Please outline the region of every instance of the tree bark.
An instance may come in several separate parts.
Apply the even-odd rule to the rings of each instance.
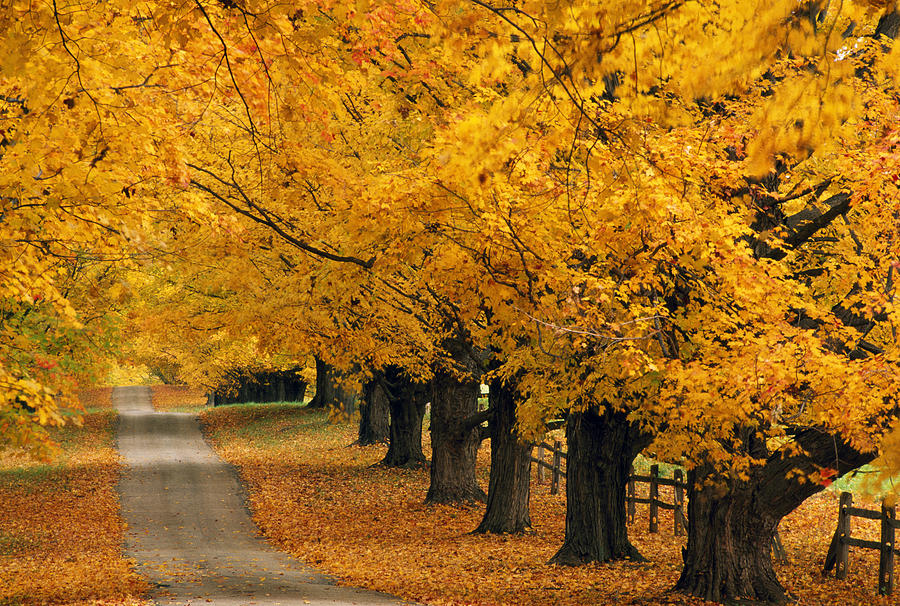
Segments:
[[[721,601],[744,597],[765,602],[780,603],[785,602],[785,593],[775,574],[770,555],[774,533],[780,519],[766,507],[754,502],[753,490],[749,486],[733,489],[722,495],[721,489],[707,487],[701,490],[693,489],[700,477],[692,471],[688,476],[689,485],[688,494],[688,546],[683,553],[685,565],[676,587],[680,591],[712,601]]]
[[[329,365],[317,356],[315,356],[316,375],[315,378],[315,392],[307,407],[312,408],[324,408],[326,405],[326,400],[330,386],[328,379],[328,373]]]
[[[742,599],[781,604],[787,600],[785,590],[776,577],[771,558],[773,535],[780,521],[810,496],[822,490],[825,486],[808,481],[798,481],[826,466],[836,470],[838,477],[873,460],[876,454],[859,452],[838,437],[812,427],[796,433],[795,440],[806,450],[806,454],[783,457],[779,452],[769,456],[765,463],[751,470],[747,481],[723,480],[711,486],[704,482],[709,476],[708,472],[694,471],[689,474],[688,499],[688,544],[683,551],[684,567],[675,589],[711,601],[723,602]]]
[[[493,380],[490,386],[489,401],[493,413],[488,421],[491,444],[491,466],[486,510],[481,522],[474,532],[479,533],[522,533],[531,528],[529,507],[530,495],[531,445],[523,442],[516,431],[516,406],[521,397],[513,384],[505,384],[499,380]]]
[[[314,396],[307,406],[311,408],[336,408],[348,416],[353,414],[356,409],[357,394],[343,387],[339,381],[341,374],[329,364],[316,357],[316,391]]]
[[[357,445],[364,446],[382,443],[388,444],[390,440],[390,408],[389,399],[382,384],[376,378],[367,383],[363,390],[363,396],[360,408],[360,418]]]
[[[589,563],[628,559],[644,560],[636,548],[629,542],[627,534],[625,496],[631,466],[638,453],[650,443],[652,436],[641,431],[637,425],[629,422],[625,413],[608,411],[601,415],[592,409],[581,412],[574,412],[569,415],[566,432],[568,448],[566,489],[567,507],[564,544],[552,558],[551,563],[574,566]]]
[[[459,379],[446,370],[439,370],[434,374],[433,385],[431,424],[432,450],[431,482],[426,498],[426,503],[458,503],[485,500],[485,494],[476,481],[476,458],[481,439],[478,425],[466,424],[466,420],[477,414],[480,382],[473,378]]]
[[[427,465],[427,460],[422,450],[422,424],[429,391],[427,385],[414,382],[397,367],[389,367],[377,376],[386,396],[390,410],[389,441],[388,452],[380,464],[388,467],[411,468],[420,468]]]

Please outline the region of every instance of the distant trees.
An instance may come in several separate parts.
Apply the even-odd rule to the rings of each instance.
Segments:
[[[235,379],[235,384],[218,390],[214,394],[214,405],[218,405],[243,402],[255,402],[259,403],[274,402],[296,402],[303,403],[307,387],[306,381],[299,375],[299,369],[272,371],[242,371]]]

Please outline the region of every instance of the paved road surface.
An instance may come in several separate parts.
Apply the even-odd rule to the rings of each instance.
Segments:
[[[114,390],[112,399],[120,414],[118,444],[127,466],[119,487],[124,517],[128,525],[126,536],[126,554],[138,561],[138,571],[149,579],[153,588],[150,596],[162,605],[212,604],[218,606],[262,605],[397,605],[399,600],[383,594],[337,586],[328,578],[269,546],[260,538],[244,504],[244,493],[233,472],[210,448],[203,439],[195,416],[187,413],[155,413],[151,405],[149,387],[122,387]]]

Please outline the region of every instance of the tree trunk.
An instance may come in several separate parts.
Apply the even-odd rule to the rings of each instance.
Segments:
[[[568,448],[566,489],[567,507],[564,543],[550,563],[574,566],[589,563],[628,559],[644,560],[636,548],[631,545],[627,536],[625,499],[627,483],[632,463],[639,452],[650,443],[652,436],[644,433],[621,412],[606,411],[602,416],[592,409],[582,412],[572,412],[568,418],[566,431]]]
[[[785,593],[775,574],[771,558],[771,550],[774,533],[780,519],[763,504],[755,502],[754,491],[747,485],[726,492],[716,487],[706,487],[701,490],[695,489],[699,474],[691,472],[689,476],[688,545],[684,552],[685,565],[676,588],[681,591],[713,601],[719,601],[744,597],[765,602],[781,603],[785,601]]]
[[[422,424],[428,396],[427,385],[413,382],[397,367],[389,367],[377,376],[387,398],[390,411],[389,435],[390,439],[388,451],[381,464],[388,467],[419,468],[426,466],[427,461],[422,449]]]
[[[516,406],[520,397],[514,385],[505,384],[499,380],[491,382],[489,395],[490,407],[493,413],[489,420],[489,429],[491,444],[491,466],[486,510],[481,522],[474,532],[479,533],[522,533],[531,527],[529,508],[530,496],[531,445],[520,440],[516,430]]]
[[[388,397],[382,384],[376,380],[372,380],[363,388],[363,400],[360,406],[360,418],[357,445],[364,446],[382,443],[389,443],[390,435],[390,406]]]
[[[447,371],[439,370],[434,374],[433,387],[431,425],[432,449],[431,482],[426,498],[427,503],[455,503],[485,500],[485,494],[476,481],[476,458],[481,439],[478,425],[470,426],[464,422],[477,413],[480,382],[474,379],[459,380]]]
[[[298,375],[291,371],[287,371],[285,374],[285,401],[302,403],[304,401],[307,384]]]
[[[775,574],[771,558],[772,543],[775,530],[783,517],[792,511],[810,496],[822,490],[825,486],[806,480],[807,476],[829,466],[840,476],[873,460],[875,453],[860,453],[838,437],[816,429],[805,429],[795,434],[795,439],[808,454],[783,457],[779,451],[768,457],[765,463],[751,470],[749,481],[736,481],[719,478],[717,484],[710,486],[703,481],[710,478],[697,470],[689,474],[688,499],[688,544],[683,551],[684,567],[675,589],[707,600],[721,602],[743,599],[782,604],[788,598]]]
[[[260,401],[268,403],[279,401],[277,397],[277,391],[276,378],[274,373],[266,373],[257,375],[256,380],[258,381],[261,400]]]
[[[315,384],[315,393],[313,397],[307,405],[310,408],[324,408],[327,404],[328,393],[330,386],[328,379],[328,365],[316,355],[315,360],[316,371]]]
[[[316,391],[314,397],[307,406],[311,408],[334,408],[340,410],[346,415],[352,415],[356,409],[357,394],[343,387],[339,382],[341,375],[330,365],[316,357]]]

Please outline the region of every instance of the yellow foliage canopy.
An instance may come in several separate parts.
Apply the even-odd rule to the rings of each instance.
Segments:
[[[216,4],[197,1],[173,3],[14,4],[6,16],[0,83],[6,99],[3,204],[23,212],[21,200],[37,201],[57,242],[118,262],[124,245],[156,261],[130,265],[131,320],[166,337],[139,341],[138,355],[164,357],[193,378],[213,385],[228,367],[256,362],[278,365],[326,351],[342,367],[400,364],[422,374],[447,355],[448,338],[496,353],[508,373],[525,370],[520,423],[531,431],[562,408],[600,403],[627,408],[632,418],[662,433],[658,448],[668,456],[731,461],[726,442],[740,425],[779,439],[786,424],[822,426],[869,450],[892,422],[898,375],[892,290],[897,252],[897,50],[874,33],[885,8],[864,1],[822,6],[733,0],[710,5],[676,2],[579,3],[452,1],[438,3],[312,0],[289,6],[264,0]],[[37,283],[56,283],[36,260],[24,262],[20,278],[5,280],[6,299],[18,301]],[[47,260],[11,231],[10,240],[32,252],[8,258]],[[162,349],[187,326],[191,335]]]

